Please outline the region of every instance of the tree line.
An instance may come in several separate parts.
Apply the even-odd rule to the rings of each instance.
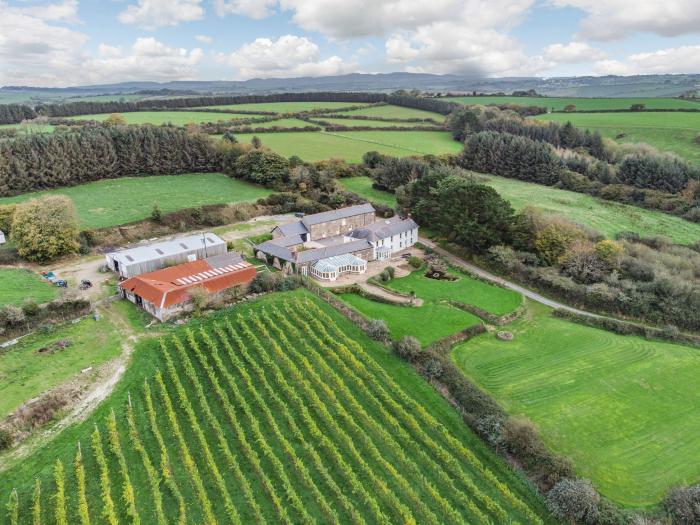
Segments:
[[[14,124],[22,122],[24,120],[36,118],[37,114],[31,107],[25,105],[11,104],[4,105],[0,105],[0,125],[7,124]]]
[[[130,176],[182,173],[196,171],[204,172],[214,170],[218,167],[219,159],[209,138],[200,134],[191,134],[182,128],[163,126],[116,126],[110,127],[81,128],[74,132],[49,134],[35,134],[0,142],[0,196],[8,196],[45,189],[76,185],[97,180]]]

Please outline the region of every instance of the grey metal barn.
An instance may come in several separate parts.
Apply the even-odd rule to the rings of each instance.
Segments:
[[[164,267],[227,253],[227,246],[225,241],[213,233],[203,233],[177,238],[167,241],[106,253],[106,263],[109,268],[124,278],[130,278],[148,272],[158,270]]]

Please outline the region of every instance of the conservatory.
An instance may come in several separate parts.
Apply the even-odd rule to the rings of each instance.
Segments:
[[[337,256],[329,257],[318,261],[312,265],[310,271],[311,275],[321,280],[326,280],[335,281],[341,275],[348,273],[355,273],[360,274],[365,272],[367,267],[367,261],[351,254],[344,254]]]

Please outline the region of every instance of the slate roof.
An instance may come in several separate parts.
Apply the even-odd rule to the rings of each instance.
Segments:
[[[326,258],[373,248],[366,239],[360,239],[321,248],[310,249],[298,252],[293,252],[286,248],[277,244],[278,239],[270,241],[267,241],[256,246],[255,251],[259,250],[274,257],[287,261],[299,263],[304,263],[311,262]]]
[[[302,239],[301,235],[290,235],[292,236],[287,236],[274,239],[267,242],[272,242],[278,246],[287,247],[299,245],[304,243],[303,239]]]
[[[304,224],[300,221],[297,221],[292,223],[278,226],[277,228],[285,237],[305,234],[308,233],[308,230]]]
[[[371,242],[375,242],[382,239],[408,231],[412,230],[418,227],[417,223],[411,218],[402,220],[396,216],[386,220],[382,220],[355,230],[350,233],[350,237],[366,239]]]
[[[336,256],[373,248],[366,239],[360,239],[348,242],[328,247],[313,249],[295,253],[297,257],[296,262],[301,263],[311,262],[330,257]]]
[[[255,247],[256,252],[261,251],[265,253],[284,260],[289,261],[294,261],[294,255],[292,251],[287,248],[276,243],[277,239],[273,241],[267,241],[257,245]]]
[[[371,204],[367,203],[364,204],[356,205],[306,216],[301,221],[307,228],[313,225],[335,220],[351,217],[358,215],[375,212],[375,210]]]

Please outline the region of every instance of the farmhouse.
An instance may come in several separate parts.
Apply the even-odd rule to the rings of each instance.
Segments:
[[[123,278],[130,278],[147,272],[151,272],[170,265],[194,261],[211,256],[225,254],[227,250],[226,242],[213,233],[206,233],[182,237],[163,242],[112,252],[106,254],[106,263],[109,268],[117,273]]]
[[[192,297],[193,290],[199,288],[211,295],[216,295],[227,289],[238,286],[246,287],[256,275],[256,269],[234,252],[206,258],[138,275],[120,283],[119,288],[123,297],[131,301],[151,314],[162,322],[187,309]]]
[[[377,219],[374,209],[369,203],[307,216],[294,223],[276,227],[272,232],[273,239],[257,245],[254,250],[258,258],[286,272],[312,276],[318,279],[333,281],[345,273],[365,273],[369,261],[389,259],[394,253],[414,245],[418,238],[418,226],[413,220],[396,217],[389,219]]]

